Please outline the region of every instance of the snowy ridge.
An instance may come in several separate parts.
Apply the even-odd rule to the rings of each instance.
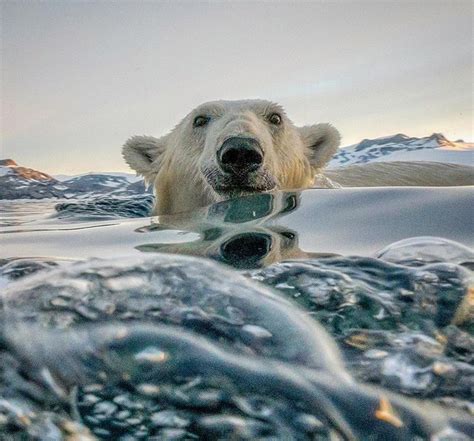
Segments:
[[[36,170],[19,166],[14,160],[0,160],[0,199],[14,200],[21,199],[43,199],[47,198],[70,199],[86,199],[90,197],[104,195],[112,195],[118,197],[149,193],[145,187],[142,180],[131,174],[121,173],[89,173],[73,177],[61,176],[61,180]]]
[[[430,136],[420,138],[410,137],[401,133],[391,136],[373,139],[364,139],[360,143],[342,148],[338,152],[329,163],[329,168],[357,164],[363,164],[371,162],[386,161],[434,161],[470,165],[474,165],[474,144],[465,142],[461,140],[454,141],[450,141],[444,137],[441,133],[435,133]]]
[[[94,175],[101,176],[123,177],[127,179],[130,183],[134,183],[143,179],[141,177],[131,173],[119,172],[89,172],[76,175],[65,175],[63,174],[53,175],[54,178],[61,182],[70,180],[76,178]]]

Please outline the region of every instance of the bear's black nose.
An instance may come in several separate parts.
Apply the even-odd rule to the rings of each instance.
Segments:
[[[249,173],[258,169],[263,164],[263,152],[257,140],[251,138],[239,137],[231,137],[224,142],[217,153],[217,157],[219,164],[224,172],[235,174]]]

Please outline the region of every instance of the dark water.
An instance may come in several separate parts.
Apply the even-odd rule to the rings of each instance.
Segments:
[[[473,432],[474,354],[472,218],[472,188],[411,189],[330,190],[267,194],[223,202],[194,213],[170,217],[142,218],[151,205],[151,198],[68,202],[55,207],[54,203],[4,204],[1,216],[0,286],[3,285],[0,350],[0,439],[120,439],[187,440],[204,439],[280,440],[349,439],[372,440],[468,440]]]

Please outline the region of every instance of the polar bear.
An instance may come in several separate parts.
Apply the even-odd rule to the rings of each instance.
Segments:
[[[144,176],[146,182],[154,186],[157,198],[154,214],[171,214],[189,210],[233,197],[258,192],[307,188],[313,185],[314,176],[319,173],[337,150],[340,142],[339,132],[329,124],[323,123],[297,128],[286,115],[282,107],[277,104],[263,100],[243,100],[239,101],[216,101],[203,104],[192,111],[168,134],[160,138],[136,136],[128,140],[123,148],[124,159],[137,173]]]
[[[423,186],[474,185],[474,167],[435,163],[378,163],[344,167],[323,173],[324,168],[339,147],[340,135],[336,128],[326,122],[297,128],[287,116],[280,105],[266,100],[241,100],[237,101],[215,101],[202,104],[188,114],[170,133],[159,138],[147,136],[134,136],[125,143],[122,152],[125,160],[136,172],[144,177],[147,184],[153,185],[157,197],[153,215],[172,214],[188,211],[237,196],[274,190],[299,190],[312,187],[337,188],[341,186],[396,186],[419,185]]]

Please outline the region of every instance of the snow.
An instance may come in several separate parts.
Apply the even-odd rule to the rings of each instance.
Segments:
[[[474,166],[474,150],[468,151],[462,151],[442,149],[434,149],[432,150],[402,151],[393,153],[387,156],[373,159],[371,162],[394,161],[430,161]]]
[[[61,182],[86,176],[96,175],[97,176],[104,176],[119,177],[127,179],[131,184],[142,179],[141,177],[131,173],[119,172],[89,172],[85,173],[76,175],[67,175],[61,174],[52,176],[56,179]]]
[[[109,187],[115,187],[113,188],[119,187],[124,185],[124,183],[119,181],[117,181],[110,179],[106,179],[108,180],[104,181],[103,185]]]
[[[0,176],[5,176],[12,173],[11,167],[5,166],[0,166]]]
[[[432,140],[424,144],[420,144],[422,145],[426,148],[437,148],[439,147],[439,143],[434,140]]]
[[[0,289],[1,289],[5,288],[10,281],[7,277],[0,276]]]
[[[434,133],[430,136],[422,138],[411,138],[403,134],[399,134],[388,137],[379,138],[370,140],[366,139],[357,144],[340,149],[329,164],[331,168],[356,164],[385,161],[431,161],[470,165],[474,166],[474,144],[465,142],[461,140],[454,142],[449,141],[441,134]]]

